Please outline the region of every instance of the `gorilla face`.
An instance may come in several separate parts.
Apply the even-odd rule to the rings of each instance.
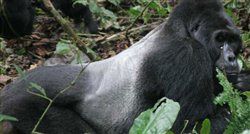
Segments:
[[[189,30],[190,35],[197,41],[206,47],[209,52],[211,59],[217,62],[215,62],[217,67],[223,71],[224,71],[229,74],[233,73],[237,73],[240,71],[239,66],[237,62],[237,58],[236,57],[242,48],[242,43],[239,30],[235,27],[232,21],[229,16],[226,15],[223,10],[216,11],[216,10],[213,11],[209,10],[205,10],[198,14],[199,17],[192,17],[196,19],[190,21]]]

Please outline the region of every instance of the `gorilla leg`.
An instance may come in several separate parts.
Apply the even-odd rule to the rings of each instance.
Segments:
[[[90,33],[97,33],[98,31],[98,25],[96,21],[92,18],[92,14],[90,10],[88,9],[90,8],[84,7],[83,8],[84,13],[83,16],[85,25],[88,27]]]
[[[75,112],[66,108],[62,107],[51,107],[47,115],[40,125],[38,130],[44,131],[45,133],[60,134],[64,134],[62,133],[68,134],[73,133],[71,134],[82,133],[86,133],[95,134],[94,130]]]
[[[76,24],[81,22],[83,17],[84,21],[85,26],[88,28],[88,29],[90,33],[97,33],[98,31],[98,26],[97,21],[94,20],[92,14],[90,10],[87,6],[83,6],[83,5],[78,4],[74,6],[71,10],[71,15],[70,15],[74,20]]]
[[[52,106],[45,115],[38,127],[37,130],[38,132],[56,134],[66,134],[85,133],[95,134],[94,130],[75,112],[66,107],[54,106]],[[16,117],[20,121],[16,122],[11,122],[12,127],[8,127],[14,130],[4,130],[4,132],[12,132],[20,134],[27,134],[31,132],[31,128],[34,128],[35,125],[41,116],[46,106],[42,102],[43,106],[40,105],[36,103],[35,102],[32,106],[30,101],[29,104],[22,102],[21,106],[19,106],[20,110],[16,112],[12,116]],[[10,111],[5,111],[2,113],[10,113]],[[26,122],[24,123],[18,123],[20,122]]]

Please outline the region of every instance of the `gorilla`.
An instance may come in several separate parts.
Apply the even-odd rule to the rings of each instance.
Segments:
[[[8,39],[20,37],[26,35],[31,34],[32,30],[33,23],[34,17],[35,12],[31,4],[31,1],[29,0],[1,0],[0,5],[0,36]]]
[[[128,49],[115,56],[105,60],[94,62],[84,65],[70,65],[47,67],[40,67],[29,72],[23,77],[6,86],[1,92],[0,100],[1,104],[0,113],[13,116],[20,120],[17,122],[9,122],[12,126],[11,128],[18,133],[26,134],[31,132],[31,131],[48,104],[47,100],[28,93],[27,89],[36,91],[30,84],[31,82],[35,83],[43,88],[49,98],[53,98],[61,91],[69,87],[64,93],[57,97],[38,127],[38,132],[55,134],[72,133],[127,134],[134,120],[140,113],[153,106],[159,98],[166,97],[172,99],[180,104],[181,108],[177,118],[173,126],[172,131],[176,133],[180,133],[184,125],[184,119],[189,121],[185,131],[191,132],[196,122],[200,122],[207,118],[211,120],[213,134],[219,134],[224,131],[230,117],[226,107],[216,106],[213,102],[215,96],[222,91],[222,87],[220,86],[216,77],[216,66],[228,74],[235,74],[241,78],[245,77],[238,74],[240,70],[236,58],[242,48],[242,43],[239,30],[235,26],[229,16],[223,11],[223,7],[219,0],[182,0],[176,8],[172,12],[168,20],[153,30],[141,40]],[[244,86],[244,84],[238,84],[238,86]]]
[[[92,14],[89,8],[88,7],[81,4],[77,4],[73,5],[73,0],[54,0],[50,1],[52,2],[55,8],[60,10],[67,16],[68,16],[74,20],[76,24],[78,24],[83,21],[81,20],[84,19],[84,22],[90,33],[97,33],[98,31],[98,26],[97,21],[94,20],[92,16]],[[42,1],[37,0],[33,0],[32,3],[37,7],[39,7],[45,11],[48,12],[48,11],[45,7],[45,6]]]

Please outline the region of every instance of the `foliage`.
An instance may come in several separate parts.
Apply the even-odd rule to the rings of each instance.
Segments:
[[[236,24],[239,24],[240,16],[238,15],[240,15],[239,11],[242,10],[242,11],[245,10],[249,13],[250,13],[250,0],[223,0],[223,1],[225,4],[225,9],[226,11]],[[236,13],[237,12],[239,13]]]
[[[15,118],[7,115],[0,114],[0,122],[7,121],[19,121]]]
[[[60,55],[64,55],[69,53],[71,50],[70,46],[71,47],[72,46],[73,48],[73,45],[71,45],[71,41],[67,40],[60,39],[62,40],[58,42],[56,46],[56,50],[55,53]]]
[[[56,48],[55,54],[60,55],[66,57],[68,57],[68,59],[72,59],[70,63],[73,64],[79,64],[86,60],[84,56],[83,52],[78,49],[75,44],[73,44],[70,40],[66,40],[62,39],[57,43]],[[87,52],[90,53],[96,53],[90,49],[87,49]]]
[[[131,134],[163,134],[170,130],[177,116],[180,109],[180,107],[178,103],[164,97],[156,103],[154,107],[145,111],[140,114],[138,118],[136,118],[132,127],[129,132]]]
[[[246,46],[250,46],[250,32],[246,32],[242,34],[242,39],[245,45]]]
[[[132,2],[136,4],[136,6],[132,6],[128,11],[124,10],[123,11],[130,16],[131,20],[135,20],[135,18],[139,16],[144,8],[146,8],[146,11],[143,13],[142,18],[145,23],[147,23],[152,17],[156,17],[163,18],[172,10],[172,7],[170,6],[166,6],[161,3],[164,3],[160,0],[148,1],[150,0],[133,0]],[[74,4],[82,4],[88,6],[89,6],[90,9],[92,13],[94,13],[99,19],[101,23],[101,28],[102,26],[105,29],[109,27],[107,26],[111,26],[115,28],[120,29],[119,23],[117,21],[117,14],[116,14],[110,10],[107,9],[98,5],[97,2],[97,0],[73,0],[75,1]],[[122,0],[107,0],[114,5],[114,6],[119,7]],[[147,7],[145,6],[149,4],[149,6]]]
[[[130,17],[131,17],[133,21],[136,17],[140,15],[144,8],[146,8],[145,6],[149,4],[148,8],[146,10],[143,14],[142,17],[144,22],[146,23],[150,20],[149,19],[156,15],[157,16],[161,18],[167,17],[166,16],[172,9],[172,7],[170,6],[166,6],[166,7],[162,4],[160,0],[148,1],[150,0],[135,0],[137,4],[137,6],[131,7],[128,12]]]
[[[19,77],[24,78],[25,76],[25,71],[22,70],[19,66],[14,64],[14,66],[16,70],[19,75]]]
[[[233,88],[232,85],[223,74],[222,72],[217,69],[218,74],[217,76],[220,81],[220,84],[223,86],[224,90],[215,100],[215,104],[224,105],[224,104],[228,104],[232,116],[229,124],[226,129],[225,133],[240,133],[244,131],[245,130],[250,128],[250,93],[248,92],[241,93]],[[245,98],[244,100],[242,97],[243,95]]]
[[[74,4],[82,4],[88,6],[92,13],[93,13],[97,16],[98,16],[102,26],[103,27],[105,28],[110,24],[114,26],[112,27],[119,28],[119,24],[117,22],[117,17],[112,11],[108,10],[103,7],[98,6],[97,1],[95,0],[73,0],[75,1]],[[110,0],[108,1],[114,4],[114,5],[118,5],[120,2],[120,0]]]
[[[47,97],[46,93],[44,88],[43,88],[37,84],[32,82],[30,82],[30,86],[27,90],[27,91],[32,92],[34,91],[30,91],[33,89],[35,89],[38,93],[38,94],[42,96]],[[34,93],[35,93],[36,92],[34,92]]]
[[[210,134],[211,128],[211,123],[209,119],[205,119],[202,124],[202,127],[200,131],[200,134]]]

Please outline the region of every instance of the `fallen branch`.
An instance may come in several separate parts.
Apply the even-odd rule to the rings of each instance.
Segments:
[[[120,32],[116,34],[112,35],[108,37],[104,37],[100,39],[96,40],[96,42],[100,42],[100,44],[104,44],[108,42],[117,40],[118,39],[125,39],[126,37],[126,33],[127,35],[131,34],[129,35],[134,35],[140,33],[143,29],[144,31],[147,30],[151,30],[158,26],[158,25],[162,23],[162,21],[158,21],[158,22],[151,23],[149,24],[143,25],[139,27],[134,28],[127,31],[128,30]]]
[[[50,0],[43,0],[43,2],[46,8],[54,17],[60,24],[63,28],[69,35],[71,37],[72,37],[74,42],[79,49],[84,53],[92,60],[94,60],[99,59],[97,55],[93,53],[89,53],[88,50],[89,48],[85,45],[84,45],[85,43],[81,40],[73,29],[74,28],[71,28],[68,22],[69,21],[66,21],[54,7]]]

